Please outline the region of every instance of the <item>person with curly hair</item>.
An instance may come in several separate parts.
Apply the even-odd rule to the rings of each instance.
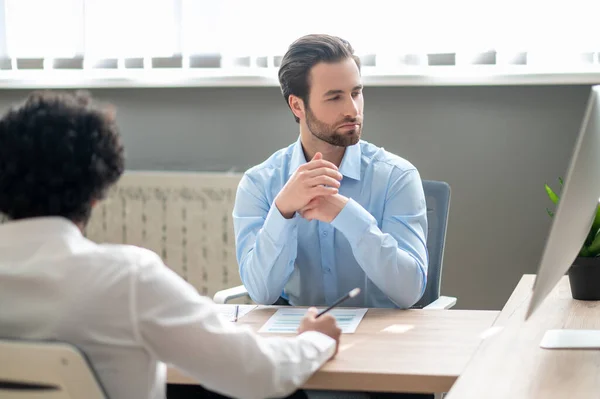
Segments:
[[[85,238],[82,233],[94,207],[125,170],[124,149],[116,122],[114,109],[97,106],[88,95],[42,92],[31,94],[24,103],[10,109],[0,119],[0,212],[10,219],[0,228],[0,337],[33,340],[59,340],[77,346],[87,355],[109,398],[165,398],[166,363],[172,364],[197,380],[211,397],[228,396],[250,398],[277,397],[291,394],[336,353],[341,331],[329,314],[317,319],[313,308],[304,319],[297,336],[285,339],[260,337],[250,329],[235,325],[221,316],[210,299],[200,296],[194,288],[164,265],[159,256],[150,250],[128,245],[99,245]]]
[[[106,191],[123,174],[125,162],[123,146],[115,123],[113,111],[96,109],[91,106],[89,97],[82,94],[71,96],[64,94],[34,93],[22,107],[8,111],[0,124],[0,211],[12,219],[20,219],[47,216],[60,216],[71,220],[80,226],[87,223],[94,203],[103,198]]]

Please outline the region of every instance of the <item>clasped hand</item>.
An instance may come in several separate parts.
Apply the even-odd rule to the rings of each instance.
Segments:
[[[293,217],[297,211],[306,220],[317,220],[328,223],[332,222],[346,204],[349,199],[339,194],[340,181],[343,177],[334,164],[322,159],[322,153],[316,153],[312,160],[301,166],[294,172],[275,200],[275,205],[283,216],[288,219]]]

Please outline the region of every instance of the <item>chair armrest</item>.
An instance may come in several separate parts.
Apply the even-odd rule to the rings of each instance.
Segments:
[[[248,296],[247,289],[242,285],[219,291],[213,296],[213,301],[218,304],[225,304],[229,301],[241,297]]]
[[[430,304],[424,307],[423,309],[431,309],[438,310],[449,309],[453,307],[456,303],[457,299],[456,297],[440,296],[439,298]]]

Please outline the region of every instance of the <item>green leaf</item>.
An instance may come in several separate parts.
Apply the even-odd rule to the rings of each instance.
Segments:
[[[587,250],[589,254],[587,257],[592,257],[597,256],[600,252],[600,235],[596,235],[592,243],[588,248],[587,246]]]
[[[596,210],[595,217],[587,237],[584,245],[587,246],[591,245],[593,241],[596,237],[599,231],[600,227],[600,205],[599,205]]]
[[[547,184],[544,185],[547,193],[550,199],[556,206],[557,202],[558,204],[559,198]]]
[[[547,212],[550,217],[554,217],[554,212],[548,208],[546,208],[546,210]]]
[[[597,206],[595,217],[592,226],[592,230],[594,234],[596,234],[600,228],[600,205]]]
[[[563,180],[560,176],[558,179],[561,186],[561,189],[564,184]]]
[[[591,257],[591,255],[587,247],[584,246],[580,251],[578,255],[578,256],[583,257]]]

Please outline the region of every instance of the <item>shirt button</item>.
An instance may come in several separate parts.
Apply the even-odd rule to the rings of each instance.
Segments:
[[[322,235],[325,237],[329,234],[328,233],[327,231],[323,231]]]
[[[325,273],[329,274],[331,271],[331,269],[327,267],[327,268],[324,269]]]

